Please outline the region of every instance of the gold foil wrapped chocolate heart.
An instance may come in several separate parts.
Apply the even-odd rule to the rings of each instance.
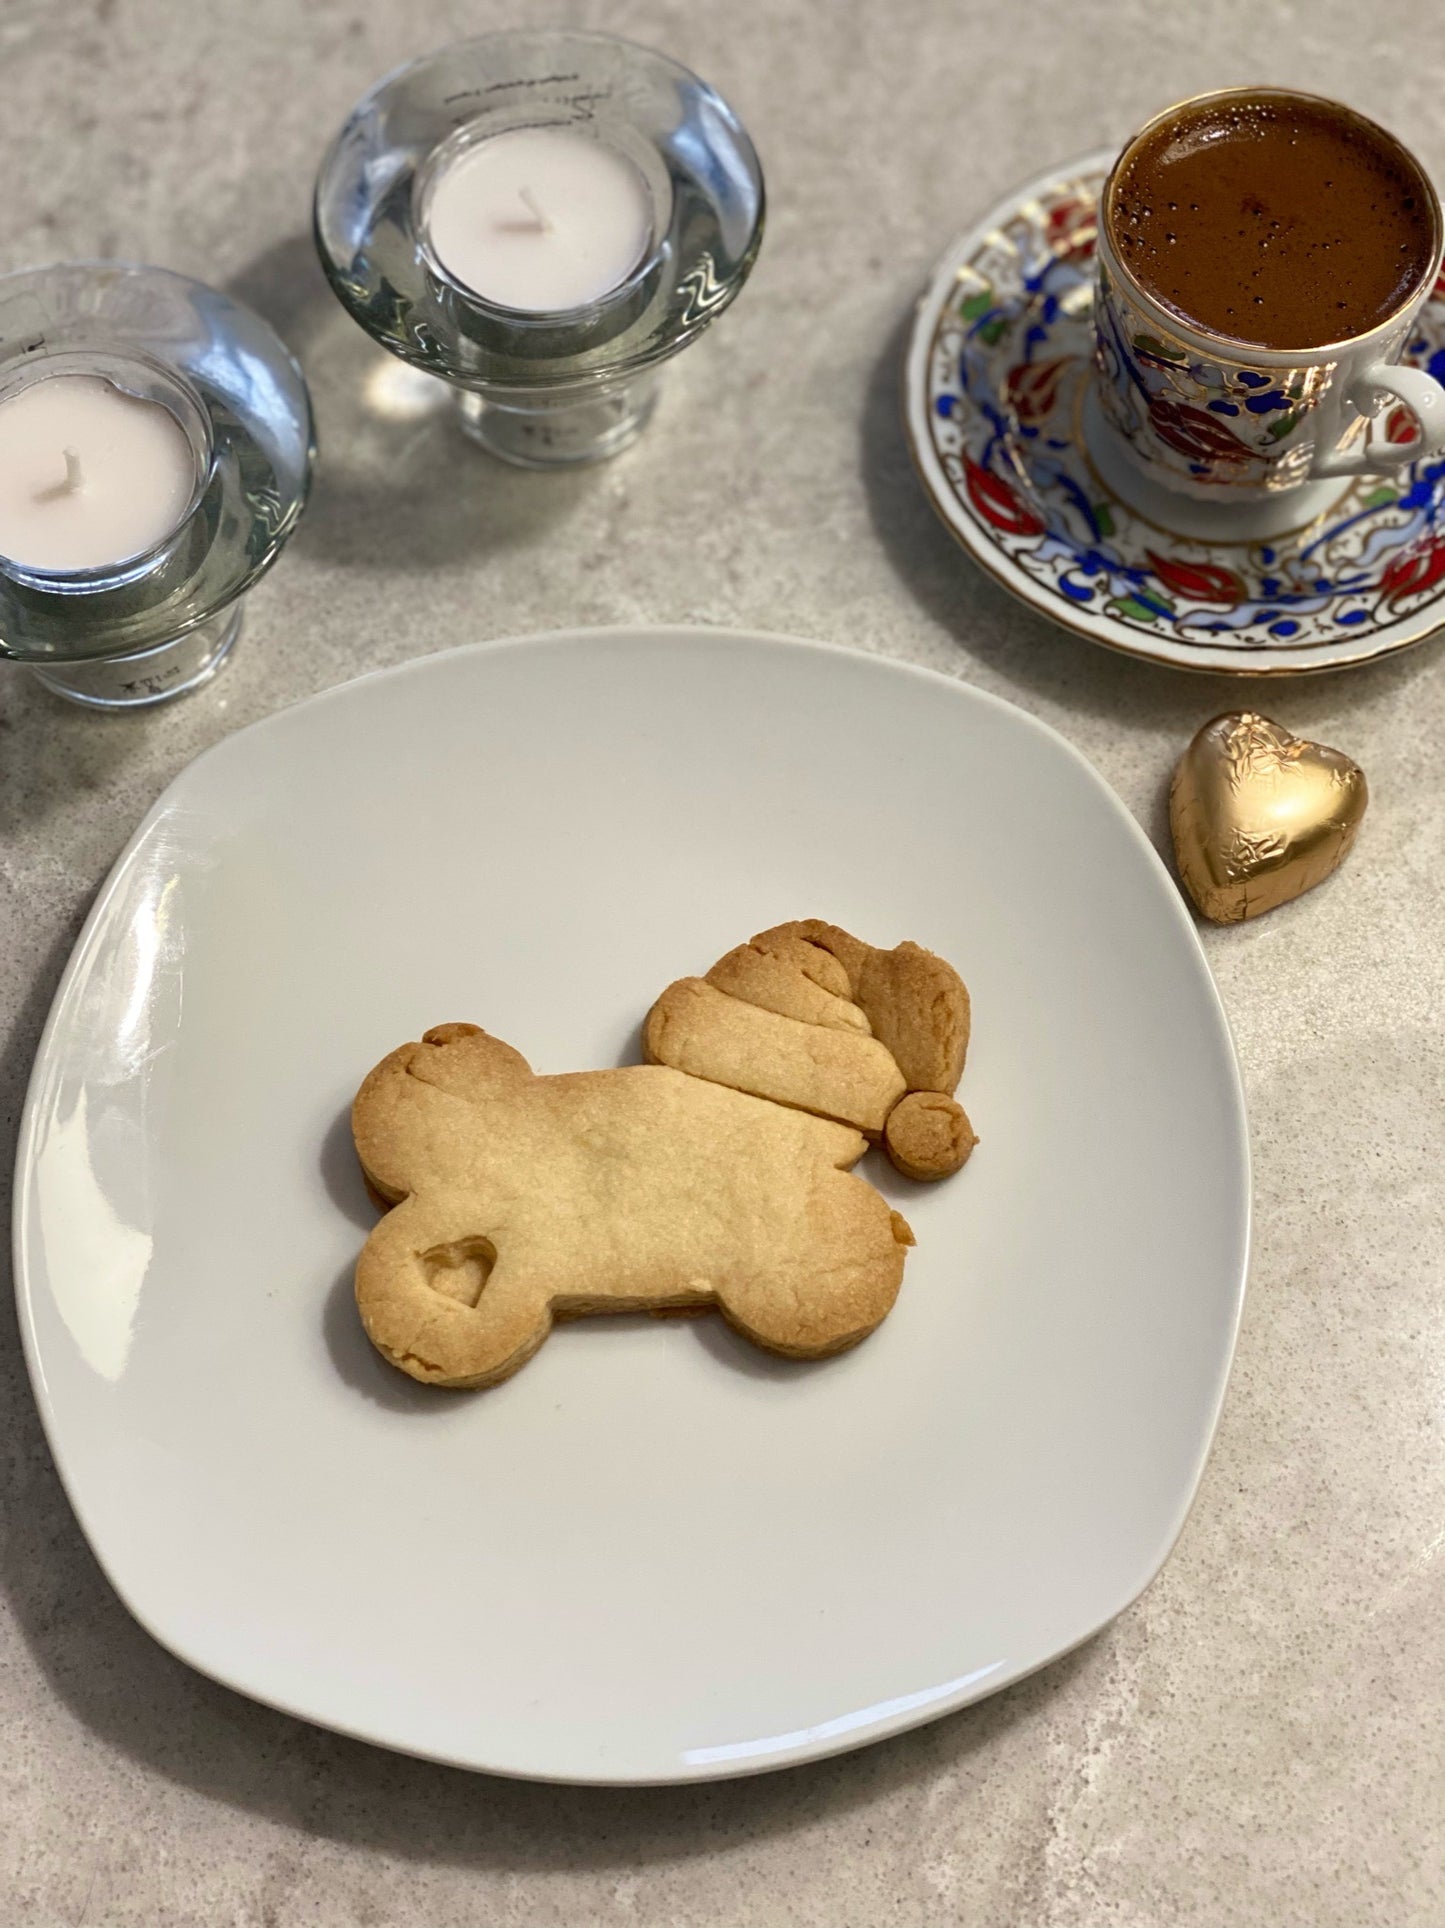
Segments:
[[[1330,876],[1349,851],[1369,800],[1364,773],[1352,759],[1333,749],[1296,737],[1266,717],[1247,711],[1221,715],[1199,730],[1176,769],[1170,792],[1170,823],[1178,867],[1185,886],[1203,916],[1221,924],[1249,919],[1301,895]]]

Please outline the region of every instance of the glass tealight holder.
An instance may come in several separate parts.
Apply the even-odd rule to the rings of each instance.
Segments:
[[[726,102],[689,70],[651,50],[606,34],[519,31],[491,34],[441,49],[386,78],[354,108],[322,164],[316,192],[315,234],[323,266],[338,298],[369,335],[390,352],[451,384],[465,432],[490,453],[522,466],[541,468],[597,461],[619,452],[638,436],[655,407],[659,366],[694,340],[739,294],[761,246],[764,182],[751,140]],[[458,280],[433,245],[427,218],[438,181],[477,144],[524,127],[581,134],[625,157],[643,182],[652,230],[634,265],[608,291],[580,306],[550,310],[506,306]]]
[[[173,529],[148,550],[94,567],[61,569],[0,555],[0,656],[24,664],[55,693],[99,710],[124,710],[151,705],[192,690],[215,675],[237,637],[244,593],[275,560],[295,527],[307,499],[316,447],[308,390],[300,369],[265,321],[227,296],[179,275],[149,267],[104,262],[59,265],[0,277],[0,405],[50,377],[75,374],[97,377],[125,395],[167,408],[190,447],[196,478],[190,501]]]

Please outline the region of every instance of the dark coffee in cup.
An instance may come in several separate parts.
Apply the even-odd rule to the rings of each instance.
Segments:
[[[1270,350],[1313,349],[1368,333],[1409,303],[1431,268],[1436,242],[1433,192],[1409,152],[1373,122],[1334,102],[1262,90],[1256,95],[1234,93],[1187,103],[1145,130],[1122,158],[1111,180],[1104,220],[1120,261],[1153,300],[1198,329]]]

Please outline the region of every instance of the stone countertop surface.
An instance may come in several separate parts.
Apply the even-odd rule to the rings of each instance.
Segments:
[[[1256,1167],[1257,1242],[1238,1356],[1214,1453],[1179,1548],[1143,1600],[1068,1660],[972,1709],[853,1755],[752,1780],[670,1790],[587,1790],[496,1781],[392,1756],[257,1707],[189,1672],[134,1625],[99,1573],[68,1510],[40,1433],[7,1300],[0,1349],[0,1923],[151,1928],[298,1928],[760,1923],[1049,1928],[1407,1928],[1445,1922],[1445,1233],[1441,1208],[1445,665],[1437,642],[1355,673],[1258,687],[1158,669],[1089,647],[1014,604],[955,549],[913,482],[897,416],[898,367],[910,306],[937,254],[996,195],[1049,161],[1113,142],[1173,97],[1258,76],[1340,94],[1393,125],[1445,179],[1445,39],[1426,0],[1226,0],[1190,5],[824,0],[568,0],[508,13],[497,0],[317,0],[225,7],[168,0],[5,0],[0,270],[66,257],[144,258],[228,287],[267,313],[307,367],[324,451],[312,507],[289,552],[252,598],[242,643],[211,689],[145,718],[108,721],[60,704],[11,668],[0,679],[0,1151],[9,1165],[27,1071],[59,972],[99,881],[157,792],[202,748],[251,720],[366,669],[475,639],[578,624],[685,620],[798,633],[920,662],[1009,698],[1058,728],[1095,763],[1162,847],[1168,772],[1199,723],[1252,697],[1295,730],[1349,750],[1369,773],[1373,802],[1354,856],[1333,883],[1254,925],[1204,935],[1245,1069]],[[383,360],[327,295],[309,243],[309,191],[322,146],[356,96],[390,67],[449,38],[519,21],[604,27],[663,47],[715,82],[750,126],[767,169],[771,220],[759,268],[738,307],[673,370],[657,420],[632,453],[587,474],[535,476],[494,466],[437,417],[399,423],[367,410],[367,377]]]

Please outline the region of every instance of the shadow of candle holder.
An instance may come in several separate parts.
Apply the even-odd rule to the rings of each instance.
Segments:
[[[228,282],[227,290],[268,319],[306,369],[318,421],[321,456],[311,501],[296,538],[299,551],[352,569],[425,573],[532,543],[567,519],[600,484],[598,471],[584,469],[544,474],[520,470],[483,456],[464,434],[448,388],[440,380],[408,366],[374,345],[337,303],[322,273],[309,234],[289,237],[249,264]]]

